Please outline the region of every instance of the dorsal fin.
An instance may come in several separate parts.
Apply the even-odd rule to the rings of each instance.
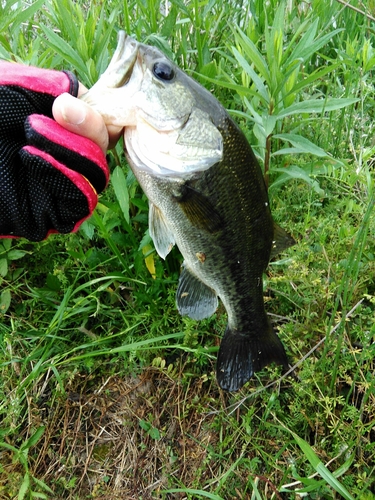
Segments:
[[[292,236],[274,222],[274,232],[270,259],[274,258],[277,255],[284,250],[292,246],[296,243]]]

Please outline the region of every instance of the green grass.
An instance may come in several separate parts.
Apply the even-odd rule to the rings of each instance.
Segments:
[[[215,94],[243,128],[266,172],[275,220],[292,233],[298,244],[271,263],[264,279],[266,307],[286,347],[293,372],[283,377],[278,367],[269,367],[256,375],[245,388],[232,396],[219,391],[214,376],[216,353],[227,319],[222,307],[212,318],[199,322],[178,316],[174,296],[182,257],[175,248],[164,263],[155,253],[147,229],[148,203],[126,164],[120,143],[109,159],[116,188],[107,188],[94,215],[75,235],[55,236],[36,244],[21,240],[0,242],[0,498],[111,499],[181,498],[244,499],[292,498],[369,500],[375,498],[375,391],[374,382],[375,328],[374,103],[375,41],[374,28],[375,2],[350,2],[365,13],[359,13],[337,1],[315,0],[309,3],[254,0],[250,2],[130,0],[89,3],[45,0],[29,3],[10,0],[0,5],[0,57],[48,68],[70,69],[89,87],[105,69],[116,45],[117,29],[124,29],[138,39],[159,47]]]

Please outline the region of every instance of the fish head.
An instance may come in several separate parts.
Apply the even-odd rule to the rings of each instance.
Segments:
[[[133,168],[144,170],[156,176],[186,177],[207,169],[221,160],[223,155],[223,142],[221,134],[210,116],[210,99],[211,95],[185,74],[157,48],[139,43],[121,31],[119,35],[117,48],[107,69],[96,84],[81,98],[101,114],[106,124],[125,127],[124,137],[127,154]]]

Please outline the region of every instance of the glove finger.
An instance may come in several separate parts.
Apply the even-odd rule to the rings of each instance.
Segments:
[[[23,191],[22,200],[17,206],[13,206],[13,210],[17,210],[17,214],[13,213],[13,220],[17,220],[17,226],[14,231],[15,234],[21,235],[32,241],[39,241],[45,238],[51,232],[67,233],[75,231],[84,220],[90,216],[97,203],[97,194],[85,177],[62,164],[45,152],[31,146],[27,146],[20,151],[21,160],[26,167],[24,178],[19,180],[18,191]]]
[[[12,62],[0,61],[0,85],[5,85],[13,87],[21,91],[29,90],[33,93],[38,93],[56,97],[62,93],[67,92],[77,97],[79,87],[79,83],[75,75],[68,71],[59,71],[34,67],[21,64],[16,64]],[[31,96],[32,93],[27,94]]]
[[[98,193],[102,192],[105,188],[109,179],[109,171],[105,157],[100,147],[91,140],[73,133],[65,129],[53,120],[43,115],[30,115],[25,122],[25,132],[28,143],[45,152],[53,157],[59,162],[67,166],[65,168],[77,172],[86,178]]]

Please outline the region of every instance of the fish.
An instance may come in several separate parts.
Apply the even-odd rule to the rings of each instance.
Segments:
[[[259,163],[245,135],[214,95],[189,76],[155,47],[140,43],[121,31],[118,36],[118,44],[108,68],[82,99],[101,114],[106,124],[124,127],[124,141],[126,157],[132,170],[149,201],[149,232],[157,252],[164,259],[176,244],[184,259],[176,293],[176,302],[179,313],[199,321],[214,314],[221,300],[229,320],[218,351],[216,370],[217,381],[221,389],[231,392],[238,391],[258,371],[273,361],[288,369],[288,360],[283,344],[274,330],[266,313],[263,294],[263,275],[272,256],[296,243],[290,235],[273,222],[267,190]]]

